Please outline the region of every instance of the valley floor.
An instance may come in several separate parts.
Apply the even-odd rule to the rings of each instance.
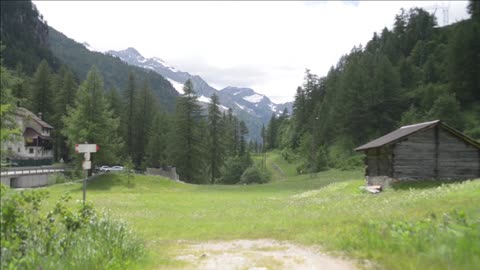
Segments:
[[[103,209],[116,218],[127,221],[135,232],[144,239],[149,253],[139,265],[138,269],[215,269],[228,258],[237,262],[229,269],[290,269],[291,263],[298,263],[292,268],[307,269],[327,269],[316,264],[323,260],[332,260],[345,268],[332,269],[370,268],[405,269],[473,269],[480,264],[480,180],[443,184],[432,183],[403,186],[374,195],[363,192],[360,188],[364,183],[361,171],[341,171],[331,170],[313,175],[295,176],[295,165],[286,163],[277,153],[268,155],[267,165],[274,174],[274,182],[263,185],[241,186],[202,186],[179,183],[161,178],[138,175],[128,184],[125,176],[117,174],[107,174],[99,177],[88,186],[87,200],[92,201],[96,208]],[[64,184],[46,188],[50,194],[47,209],[51,208],[64,192],[69,192],[75,198],[81,199],[81,184]],[[323,256],[327,253],[335,258],[349,257],[348,262]],[[293,252],[298,251],[298,257],[281,257]],[[280,167],[283,173],[278,173],[274,165]]]

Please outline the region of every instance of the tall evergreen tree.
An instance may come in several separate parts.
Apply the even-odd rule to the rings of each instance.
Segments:
[[[121,120],[123,117],[124,111],[124,107],[121,96],[120,95],[117,89],[118,88],[113,87],[107,92],[106,96],[109,101],[111,110],[113,111],[114,115],[120,118]]]
[[[133,153],[134,153],[134,157],[133,162],[138,168],[145,160],[145,149],[148,144],[149,136],[155,110],[157,107],[149,85],[146,80],[141,90],[138,94],[136,105],[136,109],[134,117],[134,143],[135,145]]]
[[[266,144],[266,131],[264,123],[262,126],[261,132],[262,144],[261,142],[262,148],[262,152],[265,152],[266,150],[265,146]]]
[[[100,73],[96,67],[92,67],[85,80],[80,86],[75,98],[75,106],[69,107],[67,116],[63,120],[65,127],[64,134],[68,139],[69,146],[73,148],[75,144],[86,142],[99,145],[100,149],[98,152],[92,155],[92,160],[97,164],[114,164],[118,162],[122,144],[122,140],[115,135],[120,121],[114,116],[104,95],[104,91],[103,80]],[[83,157],[78,156],[76,160],[82,160]]]
[[[213,184],[220,177],[221,173],[221,169],[223,165],[224,155],[224,144],[223,140],[224,136],[224,128],[221,113],[219,109],[219,100],[218,96],[214,93],[211,97],[211,102],[208,107],[208,127],[209,131],[208,136],[209,143],[208,147],[209,157],[209,171],[210,183]]]
[[[233,110],[229,107],[225,123],[225,140],[227,147],[228,156],[234,156],[238,154],[238,130],[237,125],[238,121],[234,115],[233,114]]]
[[[64,126],[62,119],[67,115],[67,111],[69,107],[73,107],[75,102],[75,97],[77,89],[76,81],[75,83],[72,72],[64,67],[62,67],[60,73],[57,77],[54,89],[55,89],[56,94],[54,99],[55,107],[54,121],[53,122],[55,128],[54,133],[54,143],[55,159],[58,160],[60,159],[67,160],[69,159],[68,147],[66,143],[67,138],[65,136],[61,131],[63,130]]]
[[[125,111],[124,118],[122,118],[123,122],[124,136],[124,140],[126,144],[126,150],[128,155],[132,158],[134,155],[134,151],[135,145],[134,141],[135,115],[135,107],[137,95],[137,92],[134,73],[130,71],[129,75],[127,87],[124,93],[124,98],[125,106],[124,104]]]
[[[43,60],[38,67],[35,73],[32,84],[32,108],[35,114],[42,113],[43,117],[48,122],[53,115],[53,104],[52,100],[53,94],[51,87],[51,81],[50,68],[47,62]]]
[[[173,148],[174,162],[181,179],[191,183],[200,183],[204,182],[203,178],[203,164],[202,141],[199,140],[198,134],[200,133],[199,122],[201,115],[201,107],[197,102],[197,98],[191,80],[187,80],[185,83],[183,88],[184,94],[177,98],[177,104],[175,118],[175,126]]]
[[[276,113],[273,113],[270,119],[267,130],[266,131],[266,148],[270,150],[276,148],[277,135],[278,129],[278,120],[275,114]]]
[[[167,147],[167,135],[169,131],[170,126],[166,117],[163,113],[157,113],[154,118],[152,122],[152,127],[151,127],[148,141],[148,145],[146,149],[146,165],[150,167],[158,168],[167,165],[167,155],[166,151]]]
[[[239,156],[244,156],[247,151],[248,151],[247,146],[246,140],[245,136],[248,134],[248,130],[244,121],[243,120],[239,122],[238,128],[238,132],[239,150]]]
[[[472,18],[476,20],[479,20],[480,18],[480,1],[476,0],[469,0],[469,5],[468,3],[467,10],[470,15],[471,13]]]

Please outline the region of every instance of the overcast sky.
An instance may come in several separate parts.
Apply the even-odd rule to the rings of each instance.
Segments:
[[[467,1],[419,1],[413,2],[341,1],[291,1],[199,2],[176,1],[116,2],[78,1],[74,2],[44,1],[34,1],[49,25],[79,42],[87,42],[93,47],[103,50],[121,50],[131,46],[147,57],[158,56],[177,69],[201,76],[211,85],[219,89],[227,86],[248,87],[268,96],[275,102],[292,101],[297,86],[302,85],[305,68],[323,77],[332,65],[336,64],[339,58],[350,51],[354,45],[365,45],[375,31],[379,32],[385,27],[391,28],[395,16],[402,7],[408,9],[415,6],[426,7],[433,13],[435,5],[439,7],[436,12],[439,25],[443,25],[444,18],[442,8],[448,8],[449,24],[469,17],[466,11]]]

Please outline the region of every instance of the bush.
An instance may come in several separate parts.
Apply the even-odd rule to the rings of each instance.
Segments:
[[[364,165],[364,161],[365,157],[364,156],[360,154],[356,154],[337,162],[337,168],[341,169],[342,170],[352,170],[362,168]]]
[[[261,170],[255,166],[251,166],[245,170],[241,176],[239,184],[254,184],[256,183],[261,184],[269,182],[271,178],[270,174],[265,170]]]
[[[62,173],[55,173],[51,175],[50,175],[48,180],[48,184],[51,185],[64,183],[68,181],[68,178]]]
[[[281,154],[284,159],[285,160],[290,164],[291,164],[298,160],[299,157],[289,148],[286,148],[282,150]]]
[[[223,176],[220,182],[226,184],[237,184],[240,180],[243,173],[246,169],[247,168],[253,164],[253,162],[250,156],[246,155],[242,157],[237,156],[226,160],[224,169]]]
[[[91,204],[80,205],[76,211],[69,210],[64,204],[71,198],[66,194],[56,204],[53,210],[44,216],[40,211],[41,201],[49,195],[43,191],[15,192],[2,185],[1,190],[1,202],[0,239],[2,243],[0,269],[117,269],[121,268],[125,269],[143,256],[143,245],[138,239],[134,237],[125,224],[111,220],[106,214],[98,215]]]

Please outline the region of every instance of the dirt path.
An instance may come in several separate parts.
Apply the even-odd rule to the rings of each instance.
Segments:
[[[356,269],[352,263],[323,254],[317,249],[299,246],[290,243],[267,239],[261,239],[259,240],[210,241],[209,242],[195,243],[183,242],[186,246],[182,253],[177,259],[188,263],[187,269],[212,270],[216,269],[229,270],[244,269],[253,270],[282,269],[289,270],[293,269],[306,270],[314,269],[331,270],[352,270]]]

